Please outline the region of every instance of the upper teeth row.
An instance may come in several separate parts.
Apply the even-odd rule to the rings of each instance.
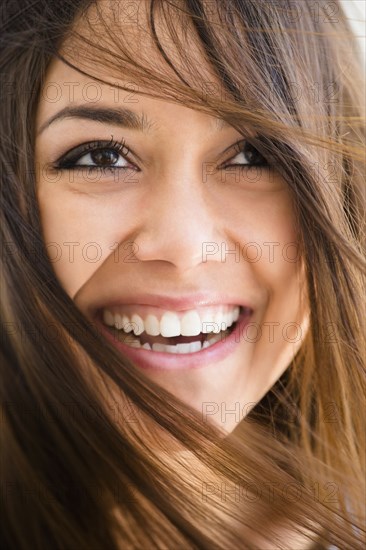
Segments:
[[[203,333],[217,333],[228,328],[238,319],[240,310],[239,306],[235,306],[229,311],[210,311],[200,312],[193,310],[186,311],[181,318],[176,312],[170,311],[165,311],[160,320],[154,314],[148,314],[144,319],[138,314],[129,315],[114,313],[107,309],[103,309],[103,320],[106,325],[113,326],[118,329],[122,329],[127,333],[133,331],[135,335],[139,335],[145,331],[147,335],[156,336],[161,335],[165,337],[181,336],[194,336]]]

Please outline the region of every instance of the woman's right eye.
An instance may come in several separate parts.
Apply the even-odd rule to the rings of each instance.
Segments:
[[[133,169],[137,170],[135,166],[128,162],[126,158],[130,151],[122,139],[122,142],[110,141],[106,142],[100,141],[85,143],[73,149],[61,157],[56,163],[56,168],[62,170],[69,170],[87,168],[88,171],[95,170]]]
[[[75,166],[85,166],[91,167],[92,165],[96,166],[105,167],[124,167],[124,162],[126,162],[120,154],[114,149],[109,149],[105,148],[103,149],[98,149],[88,153],[79,158],[80,159],[75,162]]]

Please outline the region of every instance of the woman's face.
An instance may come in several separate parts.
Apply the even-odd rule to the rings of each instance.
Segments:
[[[246,165],[264,160],[252,149],[234,148],[243,135],[219,119],[178,104],[142,96],[137,85],[133,93],[102,84],[56,60],[51,63],[39,104],[36,146],[37,190],[45,242],[57,277],[78,308],[124,353],[149,377],[201,412],[204,419],[231,431],[271,387],[285,370],[303,340],[307,326],[305,310],[300,302],[304,279],[297,247],[294,212],[288,187],[273,167]],[[228,326],[236,328],[233,332],[215,332]],[[129,83],[128,75],[121,75],[120,84]]]

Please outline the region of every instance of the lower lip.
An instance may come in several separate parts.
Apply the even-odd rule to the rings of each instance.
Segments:
[[[234,330],[227,336],[210,346],[194,353],[180,354],[176,354],[153,351],[140,348],[133,348],[115,339],[113,335],[98,317],[97,323],[102,332],[111,343],[116,348],[124,355],[139,366],[145,369],[164,370],[169,370],[192,369],[206,367],[224,359],[230,354],[234,352],[240,343],[242,333],[244,329],[248,324],[252,315],[252,311],[243,311],[239,317]]]

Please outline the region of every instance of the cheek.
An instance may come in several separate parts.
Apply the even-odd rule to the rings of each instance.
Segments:
[[[57,277],[67,293],[72,297],[114,252],[126,232],[123,213],[119,207],[118,214],[112,204],[90,195],[75,193],[50,192],[41,190],[38,194],[44,240],[47,248],[47,252]]]
[[[239,244],[241,261],[247,262],[256,274],[268,282],[269,286],[286,285],[289,277],[297,274],[300,264],[300,249],[293,204],[289,191],[283,188],[283,190],[271,193],[264,193],[251,196],[247,194],[241,202],[226,204],[227,222],[232,240]]]
[[[227,225],[230,229],[230,238],[234,243],[239,243],[240,251],[240,263],[237,271],[249,285],[258,290],[258,308],[254,322],[260,325],[275,322],[279,327],[279,334],[293,323],[300,324],[303,313],[303,296],[306,304],[306,289],[302,258],[300,254],[300,243],[293,203],[290,193],[287,189],[274,192],[242,195],[242,202],[226,200]],[[260,345],[266,346],[263,340]],[[283,345],[281,340],[278,345]]]

